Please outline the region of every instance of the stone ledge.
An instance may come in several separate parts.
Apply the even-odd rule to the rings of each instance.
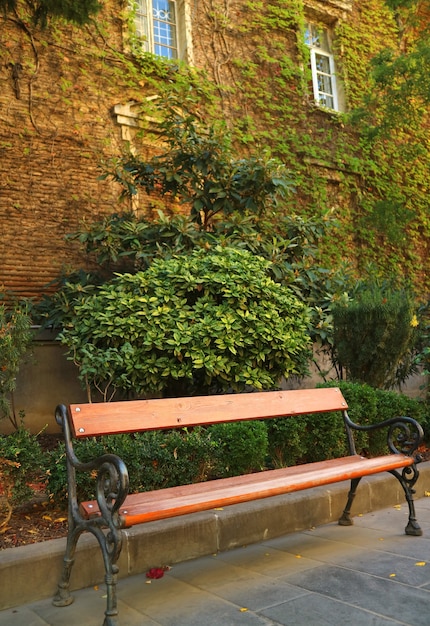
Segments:
[[[119,578],[144,572],[153,567],[173,564],[286,534],[337,521],[345,505],[349,482],[343,482],[328,487],[320,487],[300,492],[166,520],[159,522],[152,522],[125,530],[123,547],[119,563]],[[20,605],[53,596],[60,573],[65,546],[65,539],[56,539],[37,544],[2,550],[0,562],[0,610]],[[366,478],[361,481],[353,507],[353,515],[363,514],[405,502],[403,491],[397,480],[388,474]],[[99,584],[105,579],[100,549],[96,540],[91,534],[84,534],[79,541],[70,587],[75,590]],[[420,465],[420,478],[416,487],[416,498],[423,497],[428,489],[430,477],[430,461]],[[399,527],[399,533],[405,530]]]

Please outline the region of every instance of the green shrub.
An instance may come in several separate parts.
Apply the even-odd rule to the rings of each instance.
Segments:
[[[282,467],[295,465],[299,460],[304,458],[305,452],[303,437],[306,426],[304,416],[298,417],[290,417],[267,420],[268,442],[268,449],[270,464],[276,467]]]
[[[89,461],[106,453],[116,454],[123,459],[129,471],[130,485],[130,492],[146,491],[206,480],[216,462],[216,445],[204,428],[196,428],[189,431],[185,429],[178,431],[158,431],[124,435],[107,436],[80,440],[75,442],[74,448],[77,456],[82,462]],[[58,501],[65,501],[67,492],[67,477],[65,448],[63,442],[49,454],[48,489],[51,496]],[[77,472],[77,485],[78,497],[85,500],[95,498],[95,487],[94,474],[89,472]]]
[[[330,412],[332,413],[311,414],[304,416],[305,427],[302,439],[305,458],[307,462],[314,462],[326,459],[334,458],[348,454],[348,447],[342,415],[338,412]]]
[[[34,494],[31,484],[36,481],[45,480],[45,472],[46,458],[42,451],[36,435],[32,434],[21,426],[17,431],[7,435],[0,436],[0,481],[12,505],[20,504],[30,499]]]
[[[31,321],[26,306],[18,303],[14,303],[7,307],[3,304],[0,304],[0,418],[8,418],[11,422],[15,429],[19,429],[19,418],[16,413],[13,401],[13,395],[16,384],[16,379],[22,359],[29,347],[33,336],[31,329]]]
[[[242,422],[217,424],[209,427],[208,432],[216,445],[216,463],[213,473],[214,477],[223,477],[234,476],[262,470],[267,460],[268,444],[267,428],[265,422],[257,421]]]
[[[340,366],[346,371],[348,378],[355,382],[365,383],[377,388],[391,388],[398,382],[396,378],[399,365],[407,353],[413,349],[416,340],[413,321],[414,313],[411,297],[406,291],[393,289],[385,286],[363,284],[357,291],[354,298],[346,302],[340,301],[333,306],[334,338],[335,355]]]
[[[334,412],[326,414],[312,414],[282,419],[268,420],[269,453],[270,463],[276,466],[294,465],[303,462],[312,462],[344,455],[349,453],[341,412]],[[361,425],[375,424],[397,416],[408,416],[417,420],[424,429],[428,438],[430,434],[426,404],[396,392],[376,389],[364,384],[342,381],[333,381],[320,385],[324,387],[339,387],[349,405],[348,414],[353,421]],[[386,429],[367,432],[354,431],[353,434],[357,452],[372,456],[388,453]]]
[[[394,417],[403,416],[408,416],[417,420],[423,428],[427,430],[427,407],[422,401],[411,398],[403,394],[391,391],[377,389],[365,384],[340,381],[336,381],[322,385],[323,387],[332,386],[339,387],[343,394],[349,407],[348,413],[352,421],[362,425],[375,424]],[[370,433],[354,432],[357,451],[374,456],[381,454],[388,453],[386,442],[386,430],[381,429],[369,432]]]
[[[283,376],[306,373],[309,357],[308,310],[289,289],[273,281],[268,274],[270,263],[245,251],[217,246],[213,249],[198,249],[188,255],[154,261],[147,271],[119,276],[76,304],[73,318],[61,335],[63,343],[68,347],[70,357],[79,367],[81,380],[90,388],[101,390],[105,399],[110,399],[116,392],[138,394],[163,393],[176,396],[225,391],[243,391],[246,387],[268,389],[276,387]]]

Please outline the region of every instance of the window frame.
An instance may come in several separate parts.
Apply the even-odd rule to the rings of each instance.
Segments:
[[[331,50],[331,35],[329,26],[318,24],[309,20],[305,23],[305,43],[309,49],[310,57],[310,62],[314,100],[317,105],[333,111],[340,112],[339,103],[339,96],[336,75],[336,65],[334,56]],[[314,43],[312,35],[312,28],[324,33],[324,37],[327,43],[326,48]],[[320,89],[319,76],[328,76],[331,83],[332,93],[327,92]],[[318,67],[317,60],[317,55],[324,57],[328,60],[329,68],[329,73],[321,71]],[[333,101],[333,106],[329,106],[324,103],[325,97],[330,97]],[[311,36],[307,37],[308,32]]]
[[[137,38],[141,43],[142,49],[146,52],[154,54],[162,59],[171,60],[178,60],[184,58],[187,47],[182,31],[185,29],[184,23],[184,1],[170,0],[174,7],[175,17],[175,22],[170,22],[174,29],[175,46],[156,41],[154,25],[154,21],[160,21],[164,23],[169,23],[162,20],[157,20],[153,13],[153,0],[134,0],[133,4],[135,33]],[[161,54],[157,51],[157,47],[168,49],[173,51],[172,55]]]

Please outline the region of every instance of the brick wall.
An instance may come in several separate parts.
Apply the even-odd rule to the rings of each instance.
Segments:
[[[107,8],[103,17],[111,26],[108,40],[95,26],[79,29],[68,26],[44,30],[32,29],[32,35],[12,19],[0,19],[0,288],[13,291],[22,296],[35,296],[46,290],[46,285],[57,276],[62,267],[82,266],[83,260],[79,246],[64,241],[65,235],[76,230],[84,220],[90,221],[118,210],[119,188],[108,181],[100,181],[100,163],[120,153],[125,145],[112,107],[130,98],[115,55],[110,53],[110,47],[122,50],[122,24]]]

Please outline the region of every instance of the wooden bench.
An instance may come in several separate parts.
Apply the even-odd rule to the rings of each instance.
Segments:
[[[357,425],[350,420],[345,399],[338,387],[307,390],[279,391],[168,399],[156,399],[121,402],[72,405],[67,408],[62,404],[56,408],[56,418],[64,433],[67,456],[69,513],[69,530],[63,570],[57,593],[53,601],[56,606],[65,606],[73,601],[69,591],[69,581],[77,542],[82,532],[89,531],[98,539],[103,555],[106,575],[107,599],[104,626],[117,626],[116,576],[118,571],[117,562],[121,549],[122,529],[137,524],[279,495],[346,480],[351,482],[344,512],[339,521],[340,525],[352,525],[350,511],[357,487],[362,477],[386,471],[398,479],[404,491],[409,508],[409,518],[405,534],[419,536],[422,532],[416,520],[413,499],[414,485],[418,477],[416,463],[420,460],[417,451],[423,437],[423,431],[416,421],[408,417],[395,417],[375,425]],[[128,473],[124,463],[117,455],[107,454],[84,464],[76,459],[72,439],[107,434],[132,433],[148,430],[168,429],[208,425],[216,423],[323,413],[337,410],[342,413],[350,455],[345,457],[235,477],[141,493],[128,495]],[[374,458],[366,458],[356,453],[353,431],[372,431],[378,428],[387,429],[387,455]],[[76,471],[86,471],[97,475],[97,500],[90,502],[77,502]]]

